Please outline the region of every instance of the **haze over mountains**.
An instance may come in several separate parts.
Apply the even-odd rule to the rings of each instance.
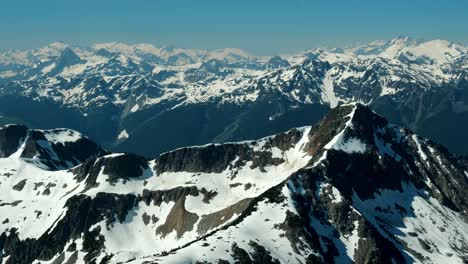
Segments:
[[[287,56],[260,57],[251,55],[237,49],[207,51],[154,46],[147,44],[130,45],[122,43],[95,44],[89,47],[77,47],[55,42],[46,47],[24,51],[10,51],[0,54],[0,123],[24,123],[33,128],[48,128],[65,127],[80,131],[109,150],[134,152],[149,157],[181,146],[259,138],[291,128],[315,123],[332,108],[340,104],[356,101],[364,103],[396,124],[400,124],[445,145],[455,153],[468,153],[468,101],[467,50],[465,46],[443,40],[420,41],[403,36],[386,41],[378,41],[347,50],[334,50],[315,49]]]
[[[393,125],[364,105],[352,103],[336,107],[315,125],[294,129],[258,140],[180,148],[160,155],[150,160],[131,154],[105,152],[82,134],[69,129],[33,130],[17,124],[0,127],[0,263],[312,263],[466,263],[468,259],[468,159],[450,154],[447,149],[406,129]]]

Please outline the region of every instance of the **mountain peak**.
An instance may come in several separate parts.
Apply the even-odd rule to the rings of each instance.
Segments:
[[[23,125],[18,125],[13,124],[0,127],[0,158],[19,158],[36,165],[49,170],[55,170],[73,167],[91,157],[97,157],[105,154],[106,152],[96,144],[80,133],[74,130],[68,129],[52,129],[48,130],[30,129]]]
[[[404,35],[400,35],[388,41],[390,44],[391,45],[397,45],[410,46],[424,41],[422,39],[418,39]]]
[[[60,55],[62,59],[73,60],[80,60],[80,58],[71,48],[67,47],[61,52],[61,55]]]
[[[320,152],[329,149],[341,150],[351,152],[364,152],[363,144],[373,141],[373,131],[388,124],[387,120],[377,114],[364,104],[358,103],[349,103],[340,105],[332,109],[320,122],[313,126],[309,134],[308,150],[310,155],[315,156]]]
[[[105,49],[111,52],[118,52],[126,54],[133,52],[133,48],[131,45],[118,41],[114,42],[104,43],[97,43],[93,45],[92,44],[92,49],[96,50]]]
[[[60,41],[56,42],[53,42],[47,45],[47,47],[54,49],[60,50],[64,50],[66,48],[70,46],[64,42]]]

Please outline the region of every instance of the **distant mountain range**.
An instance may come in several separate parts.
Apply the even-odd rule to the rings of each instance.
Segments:
[[[0,127],[0,263],[300,263],[466,263],[468,259],[468,159],[450,154],[444,147],[403,128],[393,125],[366,106],[359,104],[345,104],[335,108],[316,124],[294,129],[258,140],[180,148],[162,154],[151,160],[131,154],[105,152],[85,136],[70,129],[36,130],[19,125]]]
[[[340,104],[357,101],[364,103],[394,123],[403,125],[446,146],[455,153],[468,154],[468,79],[467,47],[443,40],[423,41],[400,37],[387,41],[379,41],[349,49],[315,49],[287,56],[257,57],[236,49],[208,51],[163,47],[159,48],[148,44],[131,45],[120,43],[96,44],[86,48],[54,43],[42,48],[23,51],[13,50],[0,54],[0,123],[21,123],[33,128],[45,129],[59,127],[71,128],[86,134],[108,150],[133,152],[149,157],[181,146],[252,139],[280,132],[292,127],[304,126],[319,121],[331,108]]]

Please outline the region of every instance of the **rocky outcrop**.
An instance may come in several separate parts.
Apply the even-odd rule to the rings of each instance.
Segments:
[[[26,136],[28,131],[27,127],[20,125],[8,125],[0,128],[0,158],[7,157],[16,152],[20,146],[20,145]]]
[[[81,165],[71,169],[71,172],[74,174],[77,181],[85,181],[87,189],[98,186],[97,179],[101,172],[107,176],[106,182],[114,183],[120,180],[124,181],[128,181],[129,179],[142,177],[145,171],[149,168],[146,160],[142,157],[132,154],[119,154],[115,155],[111,155],[98,158],[89,158]]]
[[[173,172],[185,171],[190,172],[220,172],[224,170],[235,160],[237,156],[245,158],[250,150],[245,144],[228,144],[226,145],[211,145],[204,147],[183,148],[160,155],[156,160],[155,170],[159,173],[166,171]],[[239,162],[235,163],[234,166],[239,166],[242,161],[239,157]]]
[[[273,258],[270,254],[264,247],[253,241],[249,241],[249,246],[252,247],[248,250],[253,253],[249,254],[245,249],[239,247],[234,243],[232,246],[232,255],[236,262],[240,264],[258,263],[273,264],[280,264],[279,260]]]
[[[166,190],[156,190],[152,191],[144,189],[141,196],[141,200],[147,205],[153,204],[151,205],[159,206],[163,203],[176,202],[180,200],[184,200],[186,196],[190,195],[193,196],[198,196],[200,192],[195,186],[190,187],[177,187],[172,189]]]
[[[162,154],[156,158],[156,164],[154,169],[159,173],[166,172],[178,172],[182,171],[191,172],[219,173],[229,168],[237,168],[245,165],[247,161],[252,161],[251,168],[260,168],[261,170],[268,165],[279,165],[285,161],[281,159],[272,157],[271,148],[276,147],[283,151],[290,149],[300,140],[302,133],[295,129],[285,133],[266,138],[262,148],[255,150],[255,147],[260,143],[254,141],[250,143],[239,143],[211,144],[206,146],[183,148]]]
[[[185,208],[185,198],[180,198],[182,199],[177,200],[166,218],[166,222],[160,226],[156,230],[156,234],[161,236],[163,238],[171,232],[175,231],[178,238],[182,237],[185,233],[193,230],[196,222],[198,221],[199,217],[198,215],[187,211]]]
[[[229,206],[222,210],[209,214],[202,216],[197,226],[197,232],[203,235],[207,233],[207,231],[212,230],[222,225],[232,218],[235,215],[241,215],[251,204],[251,199],[244,199],[234,204]]]

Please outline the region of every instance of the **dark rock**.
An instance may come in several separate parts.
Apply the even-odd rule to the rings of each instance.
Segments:
[[[25,185],[26,185],[27,179],[24,179],[20,181],[12,187],[13,190],[18,191],[22,191]]]
[[[219,173],[227,169],[230,164],[236,159],[236,163],[232,166],[237,167],[244,166],[246,161],[253,161],[251,169],[259,168],[262,170],[269,165],[277,165],[285,161],[278,158],[272,158],[271,152],[267,150],[273,147],[277,147],[283,151],[289,149],[300,140],[301,133],[294,129],[286,133],[277,135],[267,139],[265,146],[265,151],[253,151],[251,147],[247,144],[233,144],[229,143],[221,145],[217,145],[213,144],[199,147],[183,148],[161,154],[156,160],[155,170],[159,173],[167,171],[174,172],[184,171],[189,172],[202,172],[211,173],[215,172]]]
[[[155,169],[159,174],[166,171],[179,172],[177,171],[198,172],[205,172],[209,173],[216,172],[223,172],[231,162],[238,156],[240,156],[240,160],[247,155],[250,150],[245,144],[228,144],[220,146],[216,145],[211,145],[203,147],[185,148],[162,154],[156,159]]]
[[[249,245],[252,249],[253,253],[251,255],[254,264],[255,263],[275,264],[280,264],[279,260],[275,259],[273,259],[268,251],[264,247],[253,241],[249,241]]]
[[[405,259],[402,254],[396,246],[385,238],[370,224],[365,220],[363,221],[359,221],[358,234],[360,238],[358,242],[358,246],[355,252],[354,261],[357,263],[404,263]]]
[[[109,182],[115,182],[120,179],[127,180],[131,178],[137,178],[143,175],[144,170],[148,169],[148,165],[146,159],[133,154],[126,154],[112,157],[103,157],[103,164],[104,168],[103,173],[109,176]]]
[[[88,189],[97,186],[96,179],[104,166],[103,173],[108,176],[107,181],[115,183],[119,180],[127,181],[132,178],[137,178],[143,176],[144,170],[148,169],[147,161],[143,158],[132,154],[123,154],[118,156],[107,156],[96,159],[92,158],[87,159],[83,164],[71,170],[75,175],[75,179],[79,181],[85,180]]]
[[[194,196],[199,196],[199,190],[194,186],[189,187],[177,187],[172,189],[166,190],[161,190],[151,191],[144,189],[140,198],[146,205],[150,205],[151,201],[155,206],[160,206],[162,203],[175,202],[182,199],[189,195]]]
[[[28,131],[27,127],[20,125],[9,125],[0,128],[0,158],[8,157],[9,156],[18,150],[22,140],[26,138]]]
[[[218,193],[217,191],[211,191],[213,190],[208,191],[204,188],[203,187],[200,191],[201,194],[203,194],[203,198],[202,200],[203,202],[208,204],[210,201],[210,200],[214,198]]]
[[[235,243],[233,243],[231,248],[232,252],[232,254],[231,254],[234,259],[236,264],[249,264],[254,263],[247,252],[247,251],[241,248]]]
[[[353,106],[347,106],[343,107],[338,107],[333,109],[318,123],[312,127],[309,133],[309,141],[307,144],[306,148],[311,156],[316,156],[328,142],[344,128],[346,122],[350,119],[345,117],[353,111]]]
[[[142,215],[142,219],[145,225],[148,225],[150,221],[150,217],[146,212]]]

